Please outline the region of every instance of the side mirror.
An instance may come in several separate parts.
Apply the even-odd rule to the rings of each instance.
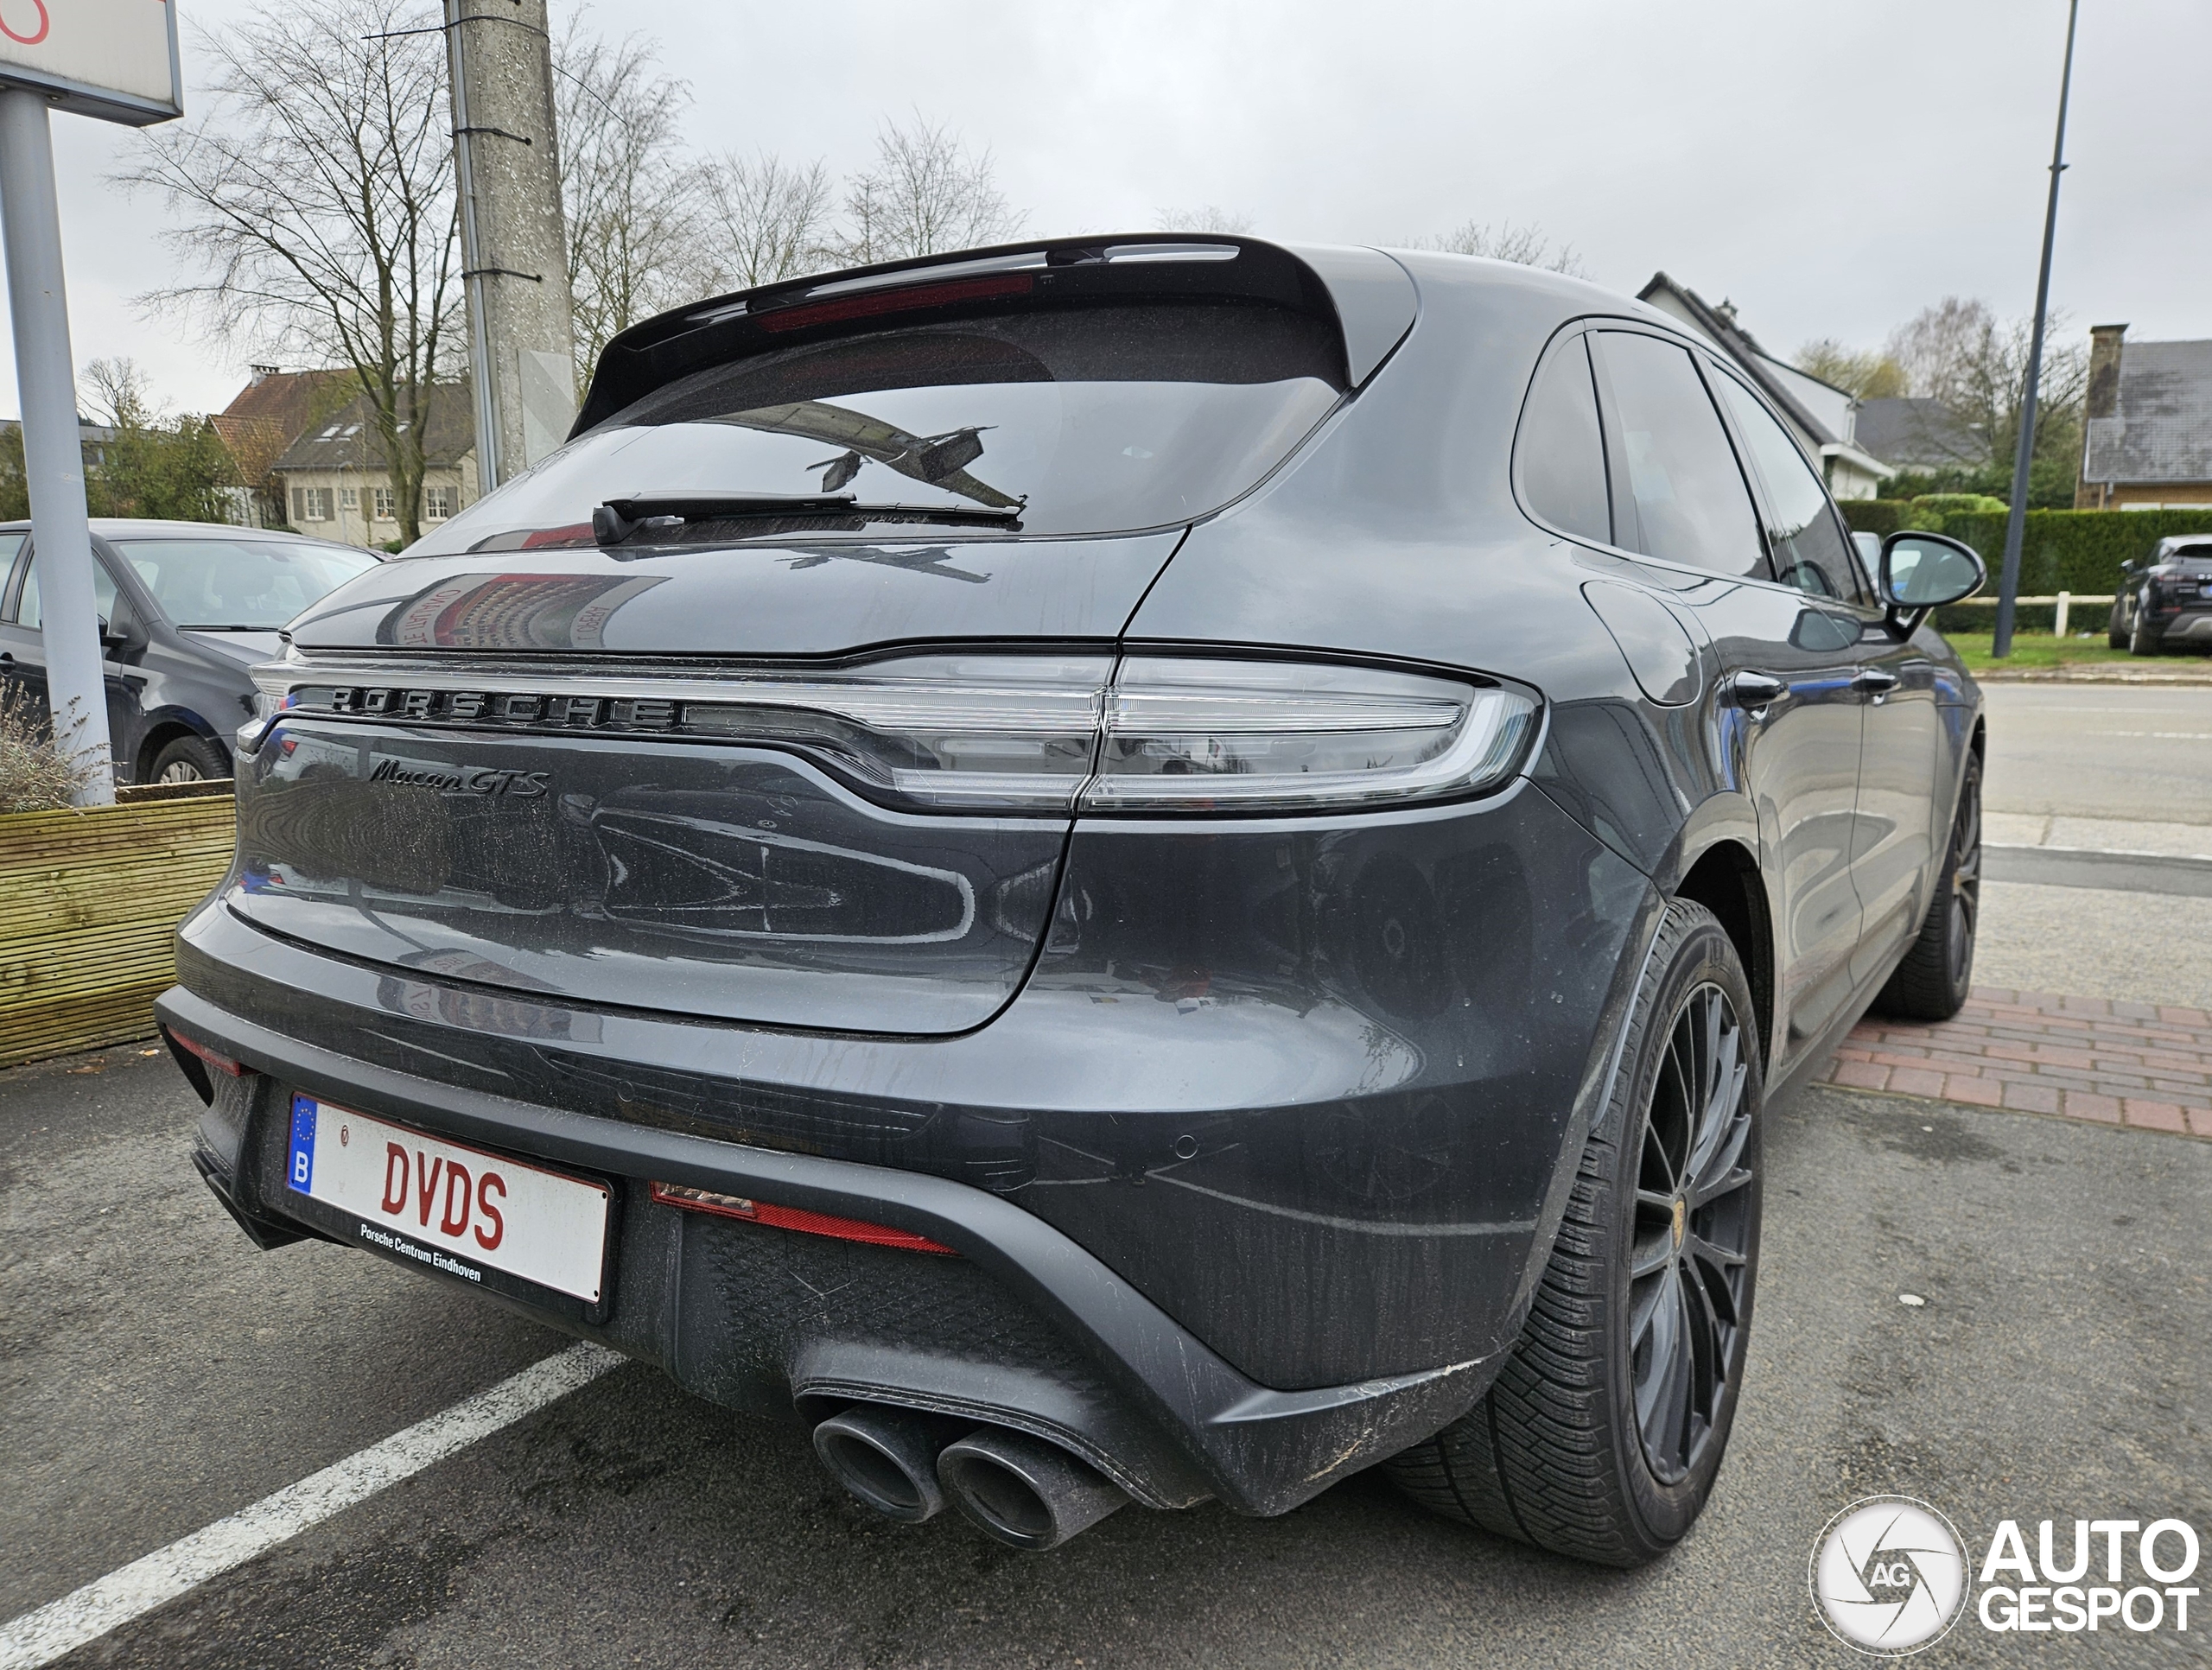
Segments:
[[[1977,593],[1986,581],[1986,568],[1975,550],[1958,540],[1928,532],[1899,531],[1885,537],[1881,545],[1878,586],[1882,602],[1888,607],[1892,631],[1910,632],[1929,610],[1959,601]],[[1909,623],[1900,619],[1905,614],[1914,617]]]

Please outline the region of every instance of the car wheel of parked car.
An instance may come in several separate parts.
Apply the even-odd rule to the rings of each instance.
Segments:
[[[1981,766],[1979,756],[1969,752],[1948,848],[1933,898],[1918,936],[1876,1000],[1876,1009],[1897,1017],[1944,1021],[1958,1013],[1970,990],[1979,906],[1981,851]]]
[[[2108,646],[2114,650],[2126,649],[2129,643],[2128,634],[2123,624],[2123,615],[2120,603],[2116,600],[2111,610],[2108,620]]]
[[[1550,1261],[1510,1361],[1471,1413],[1387,1464],[1399,1487],[1432,1510],[1576,1558],[1617,1566],[1637,1566],[1663,1553],[1684,1535],[1702,1509],[1721,1462],[1740,1394],[1758,1252],[1763,1082],[1758,1030],[1741,961],[1718,919],[1700,905],[1672,903],[1637,992],[1611,1102],[1585,1149]]]
[[[197,737],[182,737],[170,742],[161,750],[153,761],[149,775],[152,782],[168,784],[227,779],[232,773],[219,746]]]
[[[2138,656],[2155,656],[2161,651],[2159,630],[2149,618],[2149,612],[2144,601],[2139,600],[2133,613],[2133,629],[2126,646],[2131,654]]]

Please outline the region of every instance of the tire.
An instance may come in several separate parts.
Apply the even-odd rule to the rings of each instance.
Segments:
[[[2108,646],[2114,651],[2129,648],[2128,632],[2123,628],[2121,610],[2119,602],[2115,600],[2108,621]]]
[[[167,784],[228,779],[232,775],[229,761],[218,745],[194,735],[175,739],[158,751],[149,769],[148,782]]]
[[[2149,612],[2143,600],[2139,600],[2133,613],[2133,624],[2126,647],[2132,655],[2142,657],[2157,656],[2161,651],[2160,630],[2149,619]]]
[[[1587,1562],[1630,1568],[1658,1558],[1684,1537],[1703,1508],[1720,1466],[1740,1393],[1758,1254],[1763,1083],[1755,1012],[1738,954],[1717,919],[1701,905],[1671,902],[1635,999],[1612,1098],[1581,1155],[1563,1222],[1522,1330],[1497,1378],[1473,1411],[1385,1464],[1389,1476],[1414,1500],[1438,1514]]]
[[[1975,939],[1978,929],[1981,851],[1981,760],[1970,752],[1962,781],[1958,806],[1935,893],[1917,937],[1872,1006],[1890,1016],[1936,1022],[1957,1015],[1970,992]]]

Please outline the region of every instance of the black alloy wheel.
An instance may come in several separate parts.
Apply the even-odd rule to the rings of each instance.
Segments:
[[[1678,898],[1669,904],[1637,987],[1609,1102],[1584,1146],[1562,1222],[1518,1340],[1475,1409],[1387,1463],[1388,1476],[1414,1500],[1438,1514],[1595,1564],[1635,1567],[1666,1553],[1695,1523],[1716,1479],[1741,1395],[1758,1257],[1764,1081],[1759,1035],[1738,951],[1707,907]]]
[[[1957,809],[1936,889],[1919,934],[1875,1000],[1874,1008],[1894,1017],[1942,1021],[1957,1015],[1969,995],[1979,922],[1982,854],[1981,759],[1978,752],[1970,752],[1961,782]]]
[[[1717,984],[1694,989],[1676,1016],[1647,1114],[1635,1198],[1634,1254],[1630,1273],[1631,1374],[1637,1428],[1651,1472],[1664,1483],[1677,1484],[1694,1470],[1710,1444],[1740,1355],[1736,1345],[1745,1319],[1752,1174],[1743,1161],[1751,1120],[1745,1098],[1750,1067],[1743,1059],[1744,1031],[1727,995]]]

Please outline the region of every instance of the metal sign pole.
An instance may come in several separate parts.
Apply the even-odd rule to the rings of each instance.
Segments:
[[[2029,359],[2026,370],[2000,576],[1998,612],[1993,635],[1993,657],[2007,658],[2012,649],[2038,399],[2038,391],[2061,179],[2066,166],[2063,158],[2066,119],[2079,0],[2069,0],[2069,21]]]
[[[37,91],[0,87],[0,210],[17,368],[26,467],[40,587],[46,675],[56,745],[90,768],[73,797],[81,805],[111,804],[115,797],[103,668],[67,304],[47,95]]]

